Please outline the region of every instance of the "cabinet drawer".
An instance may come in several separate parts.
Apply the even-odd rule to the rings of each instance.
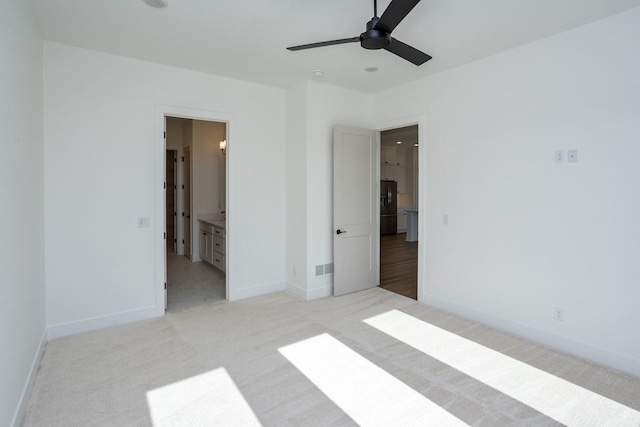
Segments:
[[[222,238],[226,238],[226,234],[225,229],[217,227],[214,227],[213,230],[213,234]]]
[[[212,225],[201,222],[200,223],[200,228],[201,232],[205,232],[212,233],[212,235],[214,231],[214,227]]]
[[[213,239],[213,251],[225,255],[225,239],[214,234]]]
[[[214,252],[213,257],[213,266],[217,268],[223,272],[225,272],[225,267],[226,263],[225,260],[225,256],[217,252]]]

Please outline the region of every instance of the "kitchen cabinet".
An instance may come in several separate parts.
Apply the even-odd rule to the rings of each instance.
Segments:
[[[397,212],[397,231],[398,233],[407,231],[407,209],[398,209]]]
[[[381,180],[387,180],[396,181],[396,148],[384,147],[381,150]]]
[[[400,193],[407,193],[407,177],[406,168],[404,167],[396,167],[395,170],[395,179],[397,183],[397,192]]]
[[[383,147],[381,150],[381,164],[384,165],[391,165],[396,166],[397,161],[396,158],[396,150],[395,148],[387,147]]]
[[[402,151],[397,151],[396,156],[395,179],[397,182],[397,189],[398,193],[407,193],[407,174],[406,161],[407,157],[406,152]]]
[[[396,179],[396,168],[394,165],[382,164],[381,167],[381,180],[386,180],[395,181]]]

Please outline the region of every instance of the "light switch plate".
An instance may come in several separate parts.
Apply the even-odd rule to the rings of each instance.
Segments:
[[[578,156],[577,149],[567,150],[567,162],[570,163],[576,163],[578,160]]]

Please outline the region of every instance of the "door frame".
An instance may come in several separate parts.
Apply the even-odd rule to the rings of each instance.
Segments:
[[[193,263],[193,255],[194,233],[195,235],[193,220],[193,168],[192,145],[182,147],[182,180],[181,184],[182,206],[182,237],[183,241],[182,254]],[[186,185],[188,175],[188,187]],[[185,163],[189,164],[186,167]],[[187,212],[186,216],[183,215]],[[188,203],[186,202],[188,198]]]
[[[225,207],[228,214],[232,197],[230,193],[230,166],[233,153],[232,134],[235,124],[235,118],[233,114],[166,105],[155,105],[155,112],[154,160],[155,168],[154,190],[155,206],[155,224],[153,228],[155,232],[154,256],[155,264],[155,307],[156,315],[161,316],[165,314],[165,282],[166,260],[166,246],[164,234],[166,230],[165,217],[165,192],[164,188],[166,168],[166,161],[165,118],[169,116],[188,119],[219,122],[226,123],[226,133],[227,147],[225,151]],[[233,273],[230,269],[229,254],[233,254],[234,240],[234,224],[233,215],[226,215],[226,227],[227,231],[225,269],[226,297],[227,301],[233,287]]]
[[[426,299],[426,284],[423,275],[425,269],[424,260],[426,252],[425,242],[427,237],[426,228],[426,209],[428,205],[426,188],[421,177],[425,176],[427,151],[425,134],[426,124],[426,115],[422,114],[388,121],[380,122],[376,124],[375,129],[377,131],[378,149],[378,156],[380,156],[381,145],[380,143],[381,137],[380,133],[383,131],[415,125],[418,125],[418,143],[420,148],[418,151],[418,175],[417,179],[418,185],[418,229],[421,236],[418,240],[418,268],[417,279],[418,277],[417,289],[418,301],[424,303]],[[378,161],[378,177],[381,175],[380,164]],[[378,241],[380,238],[380,231],[378,225]]]
[[[164,153],[172,153],[174,166],[173,175],[174,188],[173,197],[174,214],[169,215],[173,217],[174,231],[174,239],[173,246],[174,254],[178,255],[178,238],[179,234],[178,229],[178,219],[177,215],[178,209],[178,163],[178,149],[166,149]],[[169,188],[165,188],[165,198],[166,196],[166,192]],[[165,162],[165,173],[167,165]],[[165,210],[165,219],[166,217],[166,208]]]

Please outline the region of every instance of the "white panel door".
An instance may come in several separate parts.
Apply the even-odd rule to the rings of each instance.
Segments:
[[[375,287],[379,284],[379,261],[378,222],[379,186],[377,180],[377,143],[374,131],[337,125],[334,129],[334,210],[333,214],[334,236],[333,240],[334,252],[334,283],[333,294],[336,296]]]

